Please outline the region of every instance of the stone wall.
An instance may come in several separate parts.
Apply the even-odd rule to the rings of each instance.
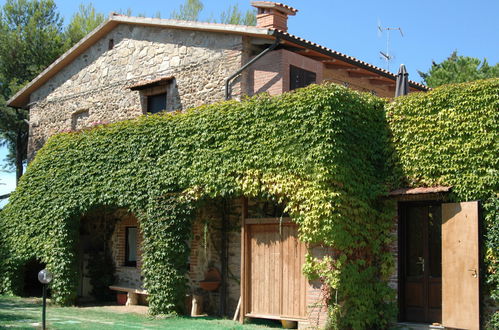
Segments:
[[[141,101],[140,91],[132,91],[128,87],[139,82],[165,77],[175,77],[172,83],[177,102],[169,107],[172,110],[181,110],[224,99],[224,80],[240,67],[243,61],[243,37],[237,35],[129,25],[119,25],[99,41],[88,49],[31,95],[30,100],[30,122],[29,159],[40,148],[49,136],[58,132],[79,129],[103,122],[108,123],[133,118],[145,113],[144,105]],[[240,79],[236,79],[232,86],[232,95],[237,99],[241,93]]]

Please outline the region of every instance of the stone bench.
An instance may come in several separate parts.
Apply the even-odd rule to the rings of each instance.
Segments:
[[[146,290],[134,288],[115,285],[111,286],[109,286],[109,289],[120,292],[125,292],[127,293],[127,297],[126,306],[134,305],[138,305],[138,295],[140,294],[144,295],[148,295],[148,293]]]

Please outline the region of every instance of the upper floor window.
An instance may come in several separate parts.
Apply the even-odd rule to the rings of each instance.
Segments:
[[[290,65],[290,90],[293,90],[299,88],[305,87],[311,84],[316,83],[316,73],[314,72],[308,71],[301,68]]]
[[[158,113],[158,112],[166,110],[167,96],[167,92],[163,93],[152,95],[147,96],[147,112],[152,113]]]
[[[143,112],[146,113],[150,113],[154,114],[163,111],[171,111],[179,108],[178,92],[176,89],[176,85],[174,77],[165,77],[147,81],[143,81],[129,87],[133,91],[140,91],[140,100]]]

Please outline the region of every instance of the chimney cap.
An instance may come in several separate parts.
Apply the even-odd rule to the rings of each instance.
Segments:
[[[255,1],[251,2],[252,7],[261,8],[272,8],[282,12],[287,15],[295,15],[298,10],[285,4],[268,1]]]

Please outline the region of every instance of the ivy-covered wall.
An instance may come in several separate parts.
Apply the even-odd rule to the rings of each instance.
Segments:
[[[452,186],[451,200],[458,202],[476,200],[481,200],[484,217],[484,243],[487,290],[496,302],[495,309],[499,307],[499,123],[499,78],[468,83],[443,86],[427,93],[415,93],[399,98],[387,105],[387,118],[391,135],[391,146],[393,150],[391,161],[393,168],[393,185],[398,187],[443,185]],[[499,326],[499,312],[495,313],[495,326]]]
[[[453,186],[453,200],[483,199],[487,225],[486,249],[491,293],[497,299],[499,230],[498,217],[498,102],[499,79],[440,88],[425,94],[418,93],[399,98],[385,108],[386,102],[374,96],[358,93],[333,84],[314,86],[277,97],[259,96],[240,102],[228,102],[199,107],[183,113],[154,115],[52,137],[38,153],[0,217],[0,292],[14,292],[19,288],[16,274],[25,261],[35,257],[46,263],[56,276],[52,285],[55,301],[66,305],[74,301],[77,272],[75,258],[80,216],[97,207],[106,206],[126,208],[137,215],[143,234],[143,268],[145,285],[150,293],[150,310],[153,314],[172,313],[183,297],[188,250],[186,244],[190,235],[193,216],[201,201],[207,198],[249,196],[268,198],[287,205],[287,210],[299,225],[301,240],[326,246],[335,252],[333,256],[320,259],[308,258],[304,269],[310,279],[319,278],[325,283],[332,327],[361,329],[383,327],[393,319],[395,293],[386,284],[393,271],[393,257],[389,249],[392,239],[394,205],[382,197],[392,187],[442,184]]]
[[[154,314],[173,312],[183,297],[188,250],[186,245],[191,231],[191,223],[199,202],[206,198],[222,197],[257,196],[286,203],[289,212],[300,225],[301,239],[334,247],[337,259],[324,260],[319,264],[309,257],[307,271],[320,277],[328,285],[332,316],[337,317],[338,326],[360,328],[386,324],[394,293],[385,285],[393,263],[387,247],[392,226],[389,216],[384,215],[378,197],[386,191],[385,149],[387,134],[383,109],[384,101],[371,95],[361,94],[333,84],[312,87],[278,97],[258,96],[242,102],[227,102],[191,109],[184,113],[154,115],[71,133],[63,133],[50,138],[29,166],[9,204],[2,213],[1,228],[1,291],[8,292],[17,291],[16,275],[24,261],[35,257],[46,263],[55,276],[52,286],[55,301],[64,305],[74,302],[77,272],[75,258],[79,217],[93,208],[105,206],[125,208],[137,215],[143,235],[143,262],[144,284],[149,292],[150,311]]]

